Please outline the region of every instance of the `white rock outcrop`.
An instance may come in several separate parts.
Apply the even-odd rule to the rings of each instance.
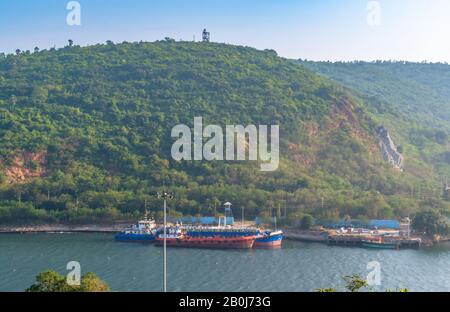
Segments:
[[[400,152],[399,152],[388,131],[384,126],[380,126],[377,128],[377,132],[379,139],[379,144],[384,160],[391,164],[394,168],[403,171],[404,169],[404,158]]]

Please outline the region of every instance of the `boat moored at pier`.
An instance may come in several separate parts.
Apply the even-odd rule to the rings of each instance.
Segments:
[[[263,231],[259,229],[255,228],[226,227],[215,226],[182,226],[183,230],[185,231],[186,235],[190,237],[202,238],[209,237],[243,237],[254,236],[256,237],[254,245],[255,248],[280,248],[282,243],[283,235],[283,231],[268,231],[270,230]]]
[[[277,231],[265,231],[256,238],[254,245],[255,248],[281,248],[283,236],[283,232],[281,230]]]
[[[156,222],[152,219],[148,219],[147,217],[143,220],[139,221],[134,225],[130,228],[118,233],[114,236],[116,241],[125,242],[142,242],[151,243],[155,241],[157,233],[157,229]]]
[[[398,249],[399,247],[399,243],[395,241],[392,241],[386,240],[381,237],[375,237],[377,238],[363,239],[360,244],[364,247],[368,248],[385,249]]]
[[[260,234],[260,230],[255,228],[241,228],[222,226],[182,226],[188,236],[193,237],[212,237],[216,236],[229,237],[258,236]]]
[[[218,249],[248,249],[252,248],[256,238],[256,236],[195,236],[193,237],[186,234],[182,231],[178,229],[168,229],[167,234],[161,233],[156,238],[156,246],[163,246],[165,240],[167,247],[203,248]]]

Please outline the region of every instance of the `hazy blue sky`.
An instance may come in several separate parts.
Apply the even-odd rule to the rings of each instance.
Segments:
[[[66,22],[68,0],[0,0],[0,52],[11,52],[18,48],[24,50],[37,46],[41,48],[58,47],[64,46],[69,38],[82,45],[91,44],[111,40],[115,42],[128,41],[153,41],[167,36],[175,39],[192,40],[195,34],[198,41],[205,26],[211,33],[213,41],[251,46],[261,49],[269,48],[277,50],[280,55],[291,58],[304,58],[317,60],[394,59],[441,61],[450,62],[450,0],[379,0],[381,11],[380,26],[371,26],[367,21],[368,15],[375,11],[368,9],[369,0],[160,0],[79,0],[81,7],[81,26],[68,26]]]

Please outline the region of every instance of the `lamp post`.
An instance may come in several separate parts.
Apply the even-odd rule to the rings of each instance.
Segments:
[[[167,224],[167,199],[173,199],[174,197],[174,192],[162,191],[161,193],[157,192],[156,195],[159,198],[163,198],[163,209],[164,207],[163,214],[164,218],[163,229],[164,236],[163,239],[163,291],[167,293],[167,246],[166,242],[167,238],[167,230],[166,232]]]

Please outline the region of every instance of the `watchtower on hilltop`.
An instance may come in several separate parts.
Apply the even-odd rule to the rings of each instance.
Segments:
[[[202,35],[202,42],[210,42],[210,32],[209,32],[205,29],[204,28]]]

